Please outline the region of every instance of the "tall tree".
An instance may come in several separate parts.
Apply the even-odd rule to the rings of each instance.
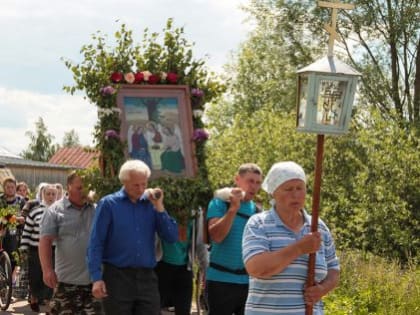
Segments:
[[[63,147],[73,147],[80,146],[80,141],[79,136],[75,130],[73,129],[69,131],[64,133],[62,144]]]
[[[420,0],[398,0],[355,0],[356,9],[349,12],[343,12],[344,18],[340,19],[339,30],[342,36],[342,43],[350,60],[363,74],[361,91],[363,96],[369,103],[379,109],[385,118],[391,118],[395,115],[397,119],[407,121],[420,129]]]
[[[359,0],[347,1],[355,4],[355,10],[339,10],[337,30],[341,38],[336,44],[335,54],[352,65],[363,74],[359,88],[359,103],[368,109],[372,106],[379,109],[384,118],[405,122],[420,129],[420,0]],[[315,0],[251,0],[245,9],[255,23],[255,29],[240,49],[237,57],[228,70],[232,75],[232,108],[226,112],[233,115],[242,110],[247,110],[251,113],[262,106],[276,107],[282,110],[292,110],[295,99],[295,73],[297,69],[307,65],[314,60],[326,54],[328,35],[323,26],[330,22],[331,14],[329,10],[317,7]],[[220,117],[226,113],[216,111]]]
[[[285,10],[286,5],[284,1],[252,0],[248,6],[244,8],[254,22],[255,28],[249,35],[248,39],[241,45],[236,55],[226,67],[226,72],[229,77],[229,97],[222,103],[213,104],[207,111],[210,125],[220,131],[232,125],[236,115],[246,112],[250,115],[261,109],[272,109],[276,111],[289,112],[294,109],[296,96],[296,70],[303,65],[309,64],[321,50],[317,37],[303,35],[309,34],[307,28],[311,20],[315,20],[312,13],[308,12],[309,6],[304,2],[296,1]]]
[[[21,155],[23,158],[32,160],[36,161],[40,161],[47,162],[56,151],[57,149],[57,145],[54,145],[53,142],[54,136],[48,133],[47,127],[43,121],[42,117],[39,117],[35,124],[35,132],[28,131],[24,134],[31,139],[27,149],[22,152]]]

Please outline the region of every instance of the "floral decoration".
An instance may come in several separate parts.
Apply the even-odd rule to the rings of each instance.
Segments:
[[[15,229],[17,225],[16,212],[17,212],[16,208],[12,206],[9,206],[4,208],[0,208],[0,231],[4,231],[6,228],[11,229]]]
[[[135,84],[177,84],[179,80],[179,75],[174,72],[165,72],[153,73],[147,70],[141,71],[135,73],[131,72],[124,73],[120,72],[113,72],[110,77],[111,82],[116,84],[120,83]],[[195,87],[192,91],[192,95],[196,97],[203,97],[203,91]],[[107,91],[107,86],[100,89],[102,95],[112,95],[114,92]]]
[[[112,138],[116,139],[120,139],[119,133],[115,130],[111,129],[105,131],[105,138],[108,139]]]
[[[103,87],[100,89],[100,93],[104,96],[108,96],[112,95],[116,93],[116,91],[112,86],[108,85],[108,86]]]
[[[135,75],[131,72],[124,74],[124,79],[127,83],[131,84],[135,82]]]
[[[193,178],[162,177],[149,182],[150,187],[165,187],[165,203],[178,222],[183,222],[191,215],[190,211],[204,205],[213,195],[207,178],[206,159],[206,141],[210,136],[204,129],[204,123],[201,119],[205,104],[225,92],[225,85],[217,79],[211,78],[203,60],[193,58],[192,47],[184,38],[183,28],[172,28],[172,19],[169,19],[164,30],[163,43],[159,43],[155,34],[150,35],[145,29],[143,40],[138,45],[132,38],[133,32],[123,25],[115,34],[116,48],[105,44],[107,37],[100,32],[93,37],[95,44],[83,46],[81,50],[84,59],[78,64],[70,60],[65,60],[66,67],[73,72],[74,85],[64,87],[66,91],[73,94],[78,90],[84,91],[88,99],[98,107],[98,119],[94,133],[96,144],[96,150],[101,153],[98,158],[98,168],[83,170],[83,177],[89,189],[96,190],[97,199],[120,188],[117,172],[124,161],[127,143],[121,140],[121,111],[117,105],[117,95],[121,84],[141,85],[164,84],[179,84],[189,86],[194,134],[195,152],[197,163],[197,176]]]
[[[209,137],[209,133],[204,129],[198,128],[194,130],[192,138],[195,141],[201,142],[207,140]]]
[[[191,94],[193,97],[202,98],[204,96],[204,92],[201,89],[197,88],[192,88],[191,90]]]
[[[176,84],[178,80],[178,75],[176,74],[177,73],[169,72],[166,77],[166,81],[171,84]]]
[[[110,78],[113,83],[120,83],[123,79],[124,78],[123,73],[119,72],[116,72],[112,73],[112,74]]]

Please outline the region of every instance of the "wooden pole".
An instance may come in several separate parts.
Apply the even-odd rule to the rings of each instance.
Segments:
[[[317,135],[317,142],[316,157],[315,172],[314,185],[312,205],[312,211],[311,232],[316,232],[318,229],[319,207],[320,201],[320,194],[322,171],[323,154],[324,146],[324,135]],[[309,287],[315,285],[315,269],[316,253],[309,254],[308,273],[306,285]],[[306,310],[305,315],[313,315],[313,305],[306,305]]]

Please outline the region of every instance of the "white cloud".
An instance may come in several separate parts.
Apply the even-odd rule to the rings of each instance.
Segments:
[[[92,145],[92,134],[94,125],[97,120],[96,109],[94,105],[89,103],[80,96],[43,94],[20,90],[10,90],[0,86],[0,95],[2,115],[0,119],[0,145],[15,153],[19,153],[26,148],[29,143],[29,138],[24,135],[26,131],[35,131],[35,123],[39,117],[42,117],[49,133],[54,136],[54,142],[61,143],[65,132],[75,129],[79,136],[80,140],[83,145]]]
[[[83,45],[92,43],[91,35],[99,30],[111,38],[121,23],[125,23],[133,32],[134,39],[140,42],[143,31],[146,27],[152,32],[161,32],[168,18],[174,18],[174,27],[185,27],[185,36],[194,44],[194,57],[199,58],[209,57],[207,63],[212,70],[220,71],[229,58],[230,52],[237,49],[240,42],[244,40],[250,26],[242,23],[247,15],[239,9],[239,4],[246,4],[248,0],[161,0],[145,1],[123,0],[74,0],[70,1],[56,0],[1,0],[0,21],[0,37],[2,41],[0,52],[0,118],[0,144],[15,153],[19,153],[27,147],[29,139],[24,135],[27,130],[35,131],[34,124],[38,117],[42,116],[49,131],[55,137],[55,141],[60,143],[65,132],[75,128],[83,144],[91,144],[93,128],[96,121],[96,110],[94,105],[89,104],[80,96],[63,95],[62,86],[72,84],[71,73],[59,58],[63,57],[77,62],[81,60],[80,49]]]

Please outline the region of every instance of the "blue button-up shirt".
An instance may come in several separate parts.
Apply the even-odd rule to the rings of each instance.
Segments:
[[[161,212],[157,212],[151,202],[143,196],[134,203],[129,198],[123,187],[120,191],[106,196],[100,200],[98,204],[91,233],[88,249],[88,264],[90,275],[93,281],[97,281],[102,279],[102,274],[101,267],[102,263],[108,263],[121,268],[127,267],[136,268],[142,267],[147,268],[152,268],[156,266],[155,249],[155,237],[156,231],[163,240],[170,242],[176,242],[178,238],[178,228],[175,220],[169,216],[166,211]]]

